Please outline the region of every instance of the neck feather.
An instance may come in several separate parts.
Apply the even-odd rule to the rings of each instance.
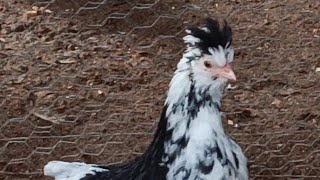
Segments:
[[[220,117],[220,101],[222,97],[222,91],[220,86],[224,86],[224,84],[207,86],[202,86],[197,83],[192,76],[192,72],[190,68],[179,65],[184,68],[178,68],[170,84],[168,94],[158,127],[154,138],[147,151],[143,156],[143,161],[148,161],[149,167],[145,167],[150,169],[150,166],[158,166],[162,175],[166,174],[168,170],[165,165],[172,163],[181,149],[185,148],[192,136],[196,136],[196,138],[212,138],[212,134],[224,134]],[[197,132],[199,132],[210,132],[203,134]]]

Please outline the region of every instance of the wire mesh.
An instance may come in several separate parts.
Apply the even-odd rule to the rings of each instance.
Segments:
[[[236,51],[234,67],[239,80],[229,88],[223,101],[224,121],[225,130],[241,145],[249,160],[251,179],[316,179],[320,177],[320,74],[315,69],[320,66],[319,41],[320,29],[319,2],[311,0],[262,1],[256,0],[205,1],[197,0],[72,0],[31,0],[25,1],[17,0],[1,1],[0,8],[1,35],[0,45],[0,179],[44,179],[42,169],[49,160],[84,161],[88,163],[105,164],[124,162],[143,153],[152,138],[164,100],[169,80],[184,49],[181,39],[186,27],[199,24],[204,16],[210,15],[226,17],[233,28]]]

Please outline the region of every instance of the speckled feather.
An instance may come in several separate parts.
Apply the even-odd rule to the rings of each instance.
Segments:
[[[154,139],[144,154],[126,164],[122,164],[104,167],[90,164],[80,163],[70,163],[58,161],[50,162],[46,165],[44,171],[45,175],[55,177],[56,180],[125,180],[213,180],[217,179],[236,180],[248,180],[247,161],[241,149],[230,137],[225,134],[221,121],[220,108],[220,103],[226,83],[226,79],[222,78],[213,79],[202,67],[201,62],[210,59],[214,65],[221,67],[233,61],[233,50],[231,46],[232,35],[231,28],[225,23],[221,24],[217,21],[212,19],[207,19],[207,24],[201,28],[191,28],[186,31],[189,34],[183,38],[187,46],[187,50],[178,64],[177,69],[171,81],[169,90]]]

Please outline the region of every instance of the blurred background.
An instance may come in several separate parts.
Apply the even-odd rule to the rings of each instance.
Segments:
[[[107,164],[125,162],[143,153],[150,142],[157,125],[170,79],[185,48],[182,42],[185,29],[190,26],[202,24],[204,16],[225,17],[233,29],[236,54],[233,66],[239,81],[231,83],[223,101],[224,128],[242,147],[250,163],[250,179],[319,179],[320,173],[320,1],[308,0],[163,0],[0,0],[0,179],[47,179],[43,176],[42,168],[49,160],[83,161],[88,163]]]

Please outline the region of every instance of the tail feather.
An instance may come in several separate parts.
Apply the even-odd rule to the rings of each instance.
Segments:
[[[108,171],[108,170],[93,164],[89,164],[78,162],[72,162],[54,161],[50,161],[44,168],[44,175],[53,177],[57,180],[78,180],[86,176],[87,175],[93,175],[97,173],[98,172]]]

